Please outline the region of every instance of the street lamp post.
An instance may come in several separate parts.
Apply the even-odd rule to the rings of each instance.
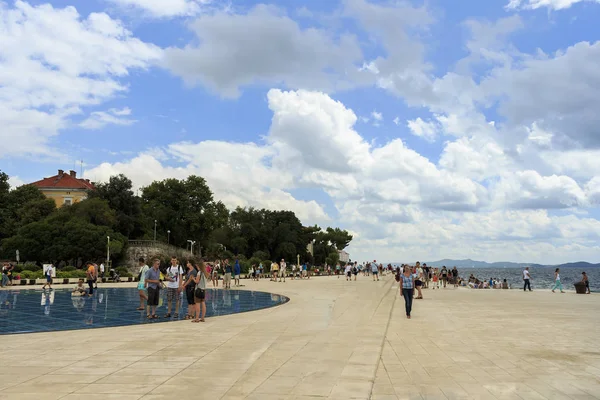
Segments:
[[[194,245],[196,242],[197,241],[187,240],[188,243],[190,243],[190,254],[193,255],[193,249]]]
[[[106,261],[107,267],[110,267],[109,261],[110,259],[110,238],[111,237],[107,236],[107,256]]]
[[[170,244],[170,235],[171,231],[169,230],[167,231],[168,235],[168,244]]]
[[[154,241],[156,241],[157,233],[157,221],[155,218],[154,223]]]

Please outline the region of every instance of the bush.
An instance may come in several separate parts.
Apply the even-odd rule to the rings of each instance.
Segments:
[[[13,271],[14,273],[18,273],[23,271],[23,264],[16,264],[18,265],[14,265]]]
[[[270,272],[271,268],[270,269],[272,261],[270,260],[265,260],[262,262],[263,266],[263,272],[266,273]]]
[[[22,270],[24,271],[20,272],[21,279],[40,279],[44,278],[43,273],[42,271],[41,271]]]
[[[56,272],[57,278],[86,278],[86,272],[82,270],[75,270],[77,269],[66,271],[68,270],[62,269],[62,270]]]
[[[115,269],[115,270],[120,276],[121,278],[126,277],[133,277],[133,276],[129,271],[127,267],[123,266],[120,266]]]
[[[39,266],[34,263],[25,263],[22,269],[23,271],[27,270],[28,271],[42,271],[42,266]]]
[[[63,272],[67,272],[74,271],[78,270],[73,266],[66,266],[60,270]]]
[[[258,250],[260,251],[255,251],[252,256],[252,258],[257,258],[255,259],[263,260],[269,258],[269,253],[264,251],[262,251]]]

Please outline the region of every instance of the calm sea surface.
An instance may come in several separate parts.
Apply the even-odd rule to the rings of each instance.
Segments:
[[[480,280],[488,280],[491,278],[507,279],[512,289],[518,288],[522,289],[523,285],[522,274],[522,268],[468,268],[459,268],[459,276],[468,279],[471,273]],[[551,289],[554,283],[554,275],[555,267],[544,267],[538,268],[530,267],[531,281],[532,289],[543,290],[547,290]],[[560,270],[561,282],[565,290],[575,291],[574,283],[581,281],[581,274],[582,270],[574,268],[564,268]],[[588,276],[591,292],[600,291],[600,268],[592,268],[584,271]]]

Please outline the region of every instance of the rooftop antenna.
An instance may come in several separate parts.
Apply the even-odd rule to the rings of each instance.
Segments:
[[[83,160],[80,160],[80,177],[83,178]]]

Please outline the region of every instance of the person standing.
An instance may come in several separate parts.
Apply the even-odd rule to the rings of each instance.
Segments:
[[[156,309],[159,303],[161,282],[160,277],[161,274],[159,268],[160,264],[160,260],[154,259],[152,267],[147,270],[145,277],[145,282],[147,289],[147,319],[157,319]]]
[[[101,263],[99,267],[100,278],[104,278],[105,272],[105,267],[103,263]]]
[[[530,282],[531,278],[530,276],[529,267],[526,267],[523,271],[523,277],[524,285],[523,290],[526,291],[526,289],[529,289],[529,291],[532,291]]]
[[[97,284],[97,282],[99,274],[99,267],[98,265],[94,263],[94,287],[96,291],[98,289]]]
[[[188,310],[185,319],[190,319],[194,318],[195,312],[195,295],[196,279],[198,272],[196,268],[191,261],[188,261],[186,267],[187,265],[187,272],[185,282],[183,285],[183,290],[184,290],[188,306]]]
[[[279,269],[279,265],[277,262],[273,261],[271,265],[271,281],[273,281],[277,282],[277,280]]]
[[[196,277],[196,288],[194,293],[195,299],[195,317],[192,322],[205,322],[206,308],[205,298],[206,294],[206,280],[208,276],[206,270],[205,265],[202,260],[199,265],[199,269],[198,273]]]
[[[447,266],[443,266],[440,272],[441,276],[442,284],[443,282],[443,287],[446,288],[448,276],[448,271],[446,267]]]
[[[173,301],[175,301],[174,317],[178,319],[180,306],[180,293],[182,292],[183,282],[183,268],[178,265],[178,259],[175,257],[171,257],[171,266],[167,269],[165,279],[167,282],[167,312],[163,318],[170,318]]]
[[[231,281],[232,274],[233,270],[232,266],[230,264],[229,259],[225,259],[224,264],[224,280],[223,287],[226,289],[230,289]]]
[[[236,287],[239,287],[240,285],[241,265],[240,267],[239,259],[237,259],[235,260],[234,271],[234,283]]]
[[[561,290],[559,292],[564,293],[560,278],[560,269],[558,268],[556,268],[554,275],[555,283],[553,288],[552,290],[553,294],[557,288]]]
[[[291,279],[294,280],[295,278],[297,268],[296,264],[293,264],[292,267]]]
[[[213,287],[218,287],[219,273],[220,268],[220,264],[218,260],[217,261],[215,264],[212,269],[212,279]]]
[[[405,307],[406,315],[407,319],[411,319],[412,305],[414,293],[414,288],[415,276],[411,271],[410,267],[406,266],[401,277],[401,291],[405,301]]]
[[[421,263],[417,261],[415,271],[414,287],[415,287],[419,295],[415,298],[417,299],[423,299],[422,293],[423,277],[423,270],[420,264]]]
[[[144,258],[139,258],[138,263],[140,268],[139,273],[139,281],[137,287],[140,301],[140,305],[136,310],[144,310],[145,308],[144,306],[148,299],[146,291],[146,282],[145,284],[146,273],[149,269],[145,262]]]
[[[88,296],[92,296],[94,292],[94,286],[96,275],[95,277],[96,271],[95,264],[91,263],[89,263],[86,272],[87,281],[89,288]]]
[[[281,279],[283,278],[283,282],[285,282],[286,275],[286,271],[287,265],[284,259],[282,259],[280,263],[279,270],[279,282],[281,282],[282,281]]]
[[[455,288],[458,287],[458,271],[456,266],[455,265],[451,271],[451,274],[453,278],[453,283]]]
[[[586,290],[586,294],[590,294],[589,279],[586,273],[587,272],[582,272],[582,278],[581,282],[585,284]]]
[[[378,271],[379,273],[379,271],[377,263],[376,265],[376,260],[374,260],[372,264],[371,262],[371,270],[373,277],[373,281],[377,280],[378,282],[379,280]]]

